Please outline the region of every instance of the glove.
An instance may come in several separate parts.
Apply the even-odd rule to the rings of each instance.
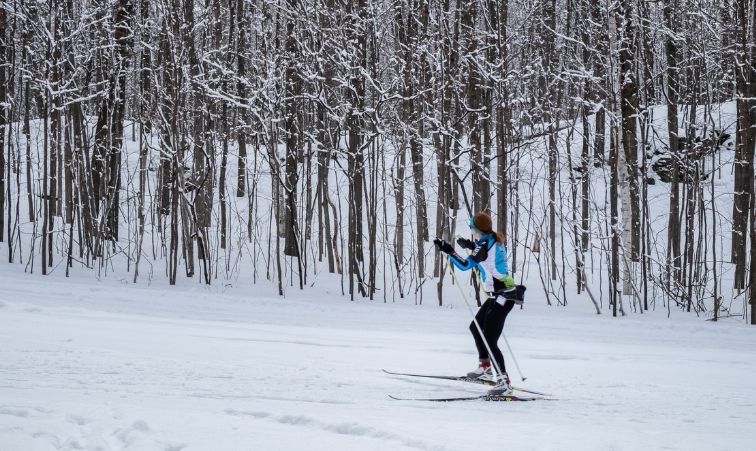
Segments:
[[[506,290],[510,288],[515,287],[516,284],[514,278],[510,275],[506,275],[508,276],[504,276],[501,280],[505,286]]]
[[[466,249],[473,250],[475,249],[475,243],[471,240],[464,238],[458,238],[457,242],[459,246]]]
[[[438,238],[435,238],[433,242],[436,247],[441,251],[448,254],[453,252],[455,250],[454,249],[452,245]]]

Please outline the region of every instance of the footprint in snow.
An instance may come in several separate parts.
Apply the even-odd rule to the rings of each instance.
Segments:
[[[132,428],[135,430],[143,432],[149,432],[150,430],[149,425],[144,421],[139,420],[141,421],[137,421],[132,424]]]
[[[224,413],[235,416],[251,416],[255,418],[266,418],[270,416],[270,413],[261,411],[241,411],[234,409],[229,408],[224,410]]]
[[[124,429],[116,430],[113,434],[127,447],[131,445],[138,439],[140,435],[150,432],[150,428],[146,422],[141,420],[135,422],[129,427]]]
[[[92,422],[90,419],[75,415],[68,415],[67,417],[67,421],[74,424],[79,426],[83,426],[88,424]]]
[[[51,444],[55,449],[61,449],[61,442],[59,437],[51,433],[43,431],[34,433],[30,436],[35,439],[44,440]]]
[[[422,450],[443,450],[443,447],[431,445],[421,441],[404,437],[391,432],[377,429],[370,426],[352,422],[344,423],[327,423],[319,421],[309,417],[298,415],[285,415],[273,418],[278,423],[296,426],[314,427],[326,431],[342,435],[347,435],[365,437],[390,442],[398,442],[405,446]]]
[[[300,425],[306,425],[312,423],[312,420],[308,418],[303,416],[293,415],[285,415],[277,418],[278,422],[283,424]]]
[[[22,418],[29,418],[29,411],[25,409],[16,408],[8,407],[0,407],[0,415],[8,415],[17,417]]]

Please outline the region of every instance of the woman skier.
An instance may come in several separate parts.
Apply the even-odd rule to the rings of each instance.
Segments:
[[[477,269],[488,297],[476,314],[475,319],[483,333],[482,338],[474,321],[470,325],[470,330],[474,338],[479,358],[479,366],[467,374],[468,377],[495,381],[496,385],[492,391],[501,394],[511,394],[512,388],[505,367],[503,355],[497,344],[507,316],[521,296],[508,270],[506,249],[503,235],[492,229],[492,219],[487,213],[479,212],[472,217],[469,224],[475,241],[459,237],[456,243],[472,252],[466,259],[456,253],[452,245],[437,238],[433,241],[439,250],[447,254],[454,266],[463,271]],[[491,366],[492,358],[499,373],[495,379]],[[491,352],[490,356],[486,347],[486,342]]]

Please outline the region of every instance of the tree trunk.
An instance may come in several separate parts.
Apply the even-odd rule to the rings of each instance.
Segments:
[[[509,191],[508,162],[508,150],[512,111],[510,103],[507,99],[509,92],[507,82],[503,81],[497,86],[500,99],[500,104],[496,106],[496,152],[498,187],[497,198],[497,230],[506,235],[508,227],[508,211],[507,207]],[[496,66],[502,73],[507,74],[509,55],[507,45],[509,4],[509,0],[489,1],[490,20],[493,26],[492,32],[496,38],[495,46],[496,50],[496,57],[490,63]],[[517,245],[514,241],[507,241],[513,247]]]
[[[8,57],[9,55],[6,37],[7,33],[6,14],[5,8],[0,7],[0,39],[0,242],[4,242],[5,218],[6,186],[5,132],[5,127],[7,122],[6,105],[8,80],[6,74],[6,68],[9,64]],[[10,195],[8,199],[9,206],[8,210],[10,219]],[[8,238],[9,244],[12,240],[9,234]],[[8,160],[11,159],[9,154]]]
[[[246,77],[246,52],[247,48],[246,37],[248,22],[244,7],[246,0],[237,0],[237,7],[238,38],[237,49],[237,92],[242,104],[246,101],[247,95],[246,89],[242,80]],[[240,120],[240,128],[237,134],[238,140],[237,179],[236,197],[244,197],[246,186],[246,173],[247,153],[246,138],[248,122],[247,115],[247,107],[241,107],[239,116]]]
[[[680,207],[679,192],[679,170],[680,164],[678,137],[678,108],[677,104],[679,85],[677,62],[678,60],[676,38],[674,34],[677,28],[674,21],[677,14],[677,1],[674,0],[670,3],[665,4],[663,11],[665,23],[669,33],[665,43],[665,50],[667,65],[666,73],[667,77],[667,116],[668,138],[672,167],[672,181],[670,185],[670,201],[668,227],[668,247],[667,256],[670,269],[669,281],[676,284],[679,280],[680,268],[680,228],[679,211]]]
[[[608,48],[605,29],[607,20],[602,11],[602,2],[592,1],[591,3],[591,13],[593,22],[599,26],[594,26],[595,37],[596,57],[594,61],[594,73],[603,81],[598,83],[596,93],[593,97],[596,102],[607,97],[605,90],[608,64],[603,60],[608,54]],[[599,104],[595,113],[594,152],[594,166],[600,168],[605,162],[606,110],[604,105]]]
[[[756,75],[756,46],[753,45],[754,31],[747,28],[756,21],[753,17],[756,7],[746,0],[737,0],[735,4],[736,10],[736,24],[738,31],[738,48],[736,52],[736,92],[737,127],[736,136],[733,214],[732,259],[736,267],[734,289],[745,289],[746,257],[746,238],[748,231],[748,222],[753,186],[754,172],[753,168],[754,146],[756,139]]]
[[[302,88],[300,78],[296,64],[298,50],[294,19],[289,16],[286,26],[286,54],[285,87],[284,92],[286,93],[284,105],[286,144],[285,173],[285,195],[286,201],[284,213],[285,229],[285,237],[284,254],[291,257],[299,257],[297,210],[298,161],[300,157],[300,137],[301,133],[299,129],[301,122],[298,110],[301,106],[296,100]],[[292,15],[297,8],[298,0],[286,0]]]
[[[364,168],[364,155],[362,129],[364,125],[362,119],[365,97],[365,82],[364,78],[366,39],[362,22],[366,10],[365,5],[365,0],[358,0],[356,4],[349,6],[353,19],[349,25],[355,46],[353,50],[356,61],[356,67],[363,69],[350,74],[350,110],[347,117],[348,139],[348,156],[349,192],[348,196],[349,204],[349,236],[348,240],[349,256],[349,269],[350,297],[354,300],[354,279],[357,278],[357,287],[362,297],[366,296],[365,289],[361,273],[360,264],[363,260],[362,237],[362,227]]]
[[[630,214],[628,237],[630,242],[625,244],[630,246],[630,259],[634,262],[639,260],[640,252],[640,194],[638,177],[637,134],[638,118],[638,87],[635,73],[636,35],[633,21],[634,11],[630,0],[623,0],[621,4],[621,12],[622,30],[620,34],[619,62],[620,66],[620,93],[621,99],[620,110],[622,121],[622,141],[626,166],[627,185],[623,184],[623,192],[627,190],[630,211],[623,211],[623,216]]]
[[[735,195],[733,213],[733,260],[737,255],[735,279],[735,289],[744,289],[745,270],[745,236],[748,226],[745,218],[750,218],[751,261],[749,299],[751,311],[750,323],[756,325],[756,268],[756,211],[752,211],[756,205],[756,201],[753,197],[754,185],[754,173],[753,162],[756,143],[756,46],[754,42],[756,35],[756,5],[746,0],[735,0],[738,41],[738,48],[736,52],[736,88],[737,92],[736,103],[737,116],[735,176]],[[735,236],[736,232],[735,224],[739,233],[738,242],[744,246],[736,250]]]

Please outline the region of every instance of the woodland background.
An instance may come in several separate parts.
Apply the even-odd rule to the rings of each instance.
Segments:
[[[533,290],[542,285],[548,304],[565,305],[580,294],[615,315],[663,307],[692,311],[712,319],[735,315],[755,324],[756,236],[753,159],[756,140],[756,5],[753,0],[603,1],[571,0],[388,1],[288,0],[2,0],[0,4],[0,246],[8,261],[44,275],[52,271],[130,274],[131,280],[166,278],[172,285],[186,279],[212,285],[219,280],[272,281],[282,295],[287,285],[303,289],[332,273],[350,298],[395,299],[411,296],[422,303],[425,285],[435,284],[439,304],[450,281],[445,262],[429,242],[435,235],[450,241],[469,232],[464,227],[472,211],[489,210],[507,237],[512,269]]]

